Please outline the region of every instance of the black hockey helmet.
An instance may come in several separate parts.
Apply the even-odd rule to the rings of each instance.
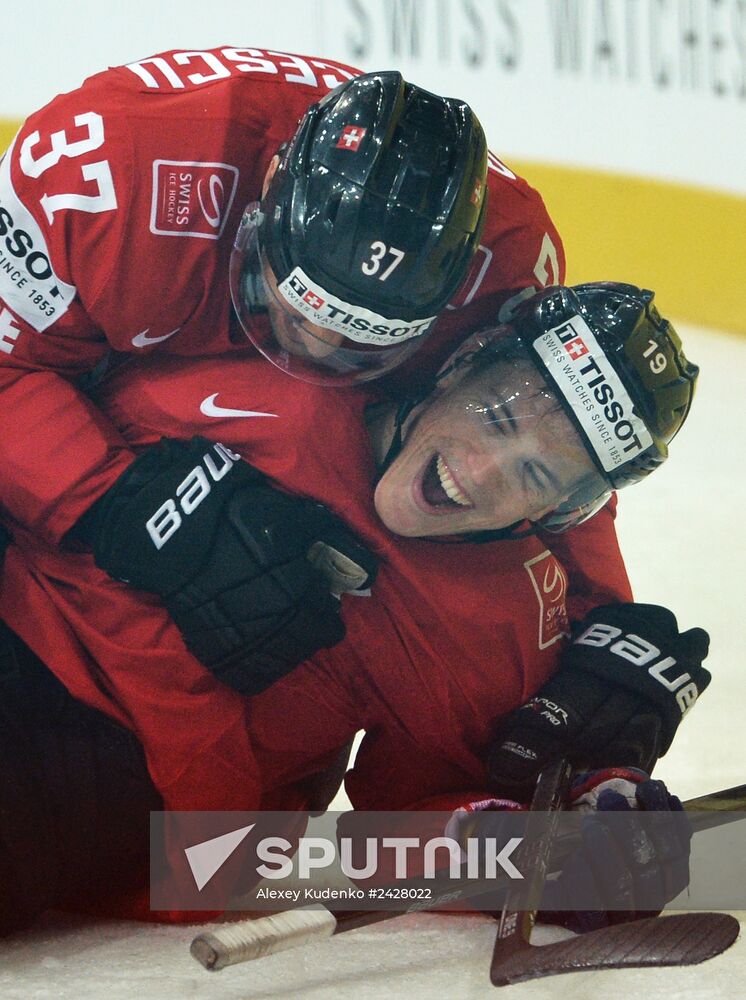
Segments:
[[[403,401],[397,416],[394,436],[383,464],[386,469],[401,451],[403,426],[412,410],[433,392],[445,392],[456,383],[466,384],[498,365],[507,366],[508,377],[490,376],[495,395],[480,403],[493,421],[503,405],[522,399],[550,399],[567,415],[592,463],[564,500],[537,520],[538,525],[550,531],[561,531],[594,515],[608,500],[612,491],[641,480],[660,466],[668,456],[668,446],[689,414],[699,368],[687,360],[677,333],[653,305],[654,293],[629,284],[601,282],[568,287],[554,286],[542,290],[522,305],[508,324],[472,335],[448,360],[429,389]],[[470,534],[471,541],[488,541],[522,534],[518,524],[504,528]],[[525,378],[526,365],[537,370],[539,379]],[[475,409],[474,401],[465,392],[468,408]],[[559,454],[568,442],[557,440]]]
[[[690,409],[699,368],[687,360],[680,339],[670,322],[662,317],[653,303],[654,293],[627,283],[597,282],[568,287],[549,287],[528,301],[514,321],[521,340],[573,422],[609,491],[596,498],[572,497],[540,522],[550,530],[560,530],[589,516],[607,501],[609,492],[639,481],[659,467],[668,456],[668,446],[683,424]]]
[[[437,96],[404,81],[397,71],[364,74],[338,87],[309,109],[281,160],[261,205],[249,205],[239,230],[231,264],[231,285],[235,308],[250,339],[276,364],[303,379],[339,384],[376,378],[408,356],[464,281],[476,249],[486,209],[486,144],[482,127],[469,106],[461,101]],[[275,299],[307,328],[327,331],[316,348],[298,357],[267,323],[257,323],[257,314],[266,310],[266,268],[270,269]]]

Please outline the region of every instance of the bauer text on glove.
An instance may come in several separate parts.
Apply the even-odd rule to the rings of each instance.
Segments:
[[[82,520],[74,533],[91,543],[97,565],[116,579],[161,596],[190,651],[222,681],[245,694],[260,691],[320,649],[337,644],[344,636],[339,600],[331,593],[369,586],[375,576],[376,560],[339,519],[319,503],[279,491],[259,472],[226,447],[196,436],[188,442],[166,439],[142,453]]]
[[[586,767],[627,766],[650,772],[658,758],[667,752],[682,718],[710,683],[710,673],[701,665],[708,652],[709,636],[699,627],[680,633],[674,613],[655,605],[623,603],[598,607],[573,628],[573,637],[562,656],[559,670],[528,702],[500,722],[489,755],[490,781],[496,792],[525,801],[532,791],[538,774],[545,765],[563,755]]]

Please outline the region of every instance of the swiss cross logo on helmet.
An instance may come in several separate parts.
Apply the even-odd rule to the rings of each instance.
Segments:
[[[588,353],[588,348],[584,342],[580,337],[577,337],[564,344],[565,349],[573,359],[579,358]]]
[[[345,126],[335,147],[352,151],[357,151],[362,140],[366,133],[367,129],[349,125]]]
[[[324,300],[312,291],[308,291],[303,297],[303,301],[307,303],[312,309],[318,310],[322,308],[324,304]]]
[[[481,199],[482,195],[482,189],[483,187],[481,179],[476,179],[474,187],[470,200],[473,205],[478,205]]]

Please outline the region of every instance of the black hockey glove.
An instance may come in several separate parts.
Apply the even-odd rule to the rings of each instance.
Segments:
[[[336,645],[345,634],[335,594],[368,586],[375,576],[376,559],[323,505],[287,494],[272,486],[262,474],[222,445],[197,437],[185,442],[165,438],[138,457],[74,528],[75,536],[91,543],[96,564],[116,579],[161,596],[190,651],[219,679],[242,693],[258,693],[321,648]]]
[[[708,651],[709,635],[699,627],[680,634],[674,614],[660,606],[630,603],[598,607],[573,628],[573,637],[562,658],[559,671],[524,705],[500,722],[489,757],[490,782],[498,793],[527,802],[542,767],[563,755],[587,769],[614,766],[637,767],[648,773],[669,747],[682,717],[710,682],[710,674],[701,664]]]

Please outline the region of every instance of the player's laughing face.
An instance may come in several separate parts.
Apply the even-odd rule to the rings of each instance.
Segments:
[[[452,535],[503,528],[527,518],[536,521],[572,495],[578,484],[594,473],[594,467],[574,427],[533,366],[526,360],[497,362],[482,370],[455,371],[439,388],[412,412],[404,423],[402,450],[380,479],[375,492],[375,507],[382,521],[394,534],[415,537]]]

